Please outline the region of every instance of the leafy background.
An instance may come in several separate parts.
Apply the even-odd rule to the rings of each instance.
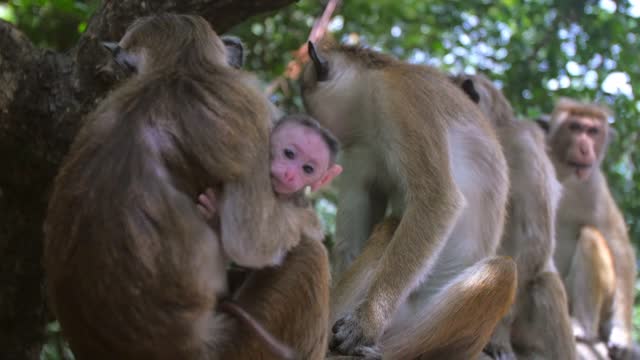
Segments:
[[[329,26],[330,35],[338,41],[364,44],[391,53],[410,62],[430,64],[451,72],[481,72],[490,76],[503,91],[521,117],[534,118],[551,111],[554,101],[562,95],[609,105],[615,112],[612,124],[618,135],[610,147],[604,166],[613,194],[624,213],[635,247],[640,241],[640,154],[636,149],[640,141],[640,100],[633,85],[640,83],[640,1],[584,0],[508,0],[504,1],[414,0],[348,0],[338,8]],[[302,0],[274,14],[253,18],[229,31],[241,37],[248,48],[247,68],[257,73],[264,82],[265,89],[274,84],[278,85],[270,98],[287,111],[302,111],[297,82],[282,76],[296,49],[305,42],[315,19],[322,13],[326,1]],[[86,26],[87,21],[100,2],[96,0],[15,0],[0,2],[0,17],[15,24],[39,46],[61,51],[71,48]],[[41,354],[43,359],[71,358],[59,337],[59,327],[54,323],[48,326],[50,341]],[[328,191],[320,194],[315,203],[328,229],[333,232],[335,209],[335,193]],[[640,312],[636,311],[636,333],[640,326]]]

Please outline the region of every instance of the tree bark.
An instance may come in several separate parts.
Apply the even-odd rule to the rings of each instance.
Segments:
[[[82,122],[83,118],[107,92],[122,78],[123,74],[108,71],[108,56],[99,41],[117,41],[132,21],[141,16],[162,12],[199,14],[208,20],[216,31],[220,33],[253,15],[278,9],[293,2],[289,0],[254,1],[250,0],[176,0],[172,1],[106,0],[90,20],[86,31],[72,50],[66,53],[58,53],[37,48],[20,32],[10,24],[0,21],[0,359],[38,359],[44,337],[45,324],[49,317],[45,306],[43,274],[41,263],[42,247],[42,229],[51,183],[59,165]]]

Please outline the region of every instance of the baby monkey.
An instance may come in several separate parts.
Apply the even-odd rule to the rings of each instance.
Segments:
[[[293,201],[295,205],[312,211],[310,204],[305,195],[305,188],[309,186],[311,191],[315,191],[321,187],[330,183],[334,177],[342,173],[342,167],[335,163],[339,147],[339,143],[329,131],[320,126],[318,122],[310,116],[302,114],[283,116],[275,125],[270,135],[270,170],[273,190],[279,198],[285,201]],[[219,310],[231,314],[258,334],[272,350],[276,354],[285,359],[294,358],[292,350],[278,341],[257,321],[232,300],[228,299],[221,302]],[[218,224],[216,192],[211,188],[207,188],[205,193],[198,196],[198,209],[210,223],[212,227],[217,228]],[[232,265],[228,270],[228,292],[233,295],[246,279],[250,271],[244,268]],[[312,223],[309,227],[321,231],[318,223]],[[310,237],[320,239],[320,235]]]
[[[295,114],[282,117],[275,125],[272,131],[270,140],[271,162],[270,168],[273,190],[281,199],[293,201],[301,207],[309,206],[304,193],[308,185],[311,191],[315,191],[328,184],[338,175],[342,172],[342,167],[335,162],[339,148],[339,144],[336,138],[313,118],[304,114]],[[209,220],[214,220],[216,208],[215,192],[211,189],[207,189],[204,194],[198,196],[198,207],[203,215]]]

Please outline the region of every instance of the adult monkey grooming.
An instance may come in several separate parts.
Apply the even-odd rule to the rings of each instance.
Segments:
[[[543,132],[532,122],[516,121],[511,105],[500,91],[484,75],[461,75],[453,77],[453,81],[461,87],[492,121],[507,158],[511,182],[507,220],[498,253],[510,256],[516,261],[518,273],[518,289],[516,301],[509,315],[505,316],[496,329],[487,352],[497,359],[510,359],[517,355],[517,359],[575,359],[575,343],[571,328],[565,289],[553,262],[553,253],[555,246],[555,215],[561,191],[552,163],[545,151]]]
[[[516,283],[514,263],[506,258],[486,258],[494,254],[502,231],[508,187],[507,167],[499,144],[492,129],[479,110],[446,76],[433,68],[410,65],[370,50],[346,46],[330,49],[322,54],[309,42],[310,63],[305,70],[302,81],[303,98],[308,112],[340,140],[343,146],[343,173],[339,181],[340,200],[337,222],[337,265],[342,272],[352,258],[362,252],[339,280],[332,295],[333,338],[330,347],[338,353],[376,358],[402,359],[423,358],[472,359],[482,350],[499,319],[506,313],[514,297]],[[390,218],[382,222],[365,245],[372,232],[372,225],[381,222],[388,204],[391,210]]]
[[[608,118],[610,114],[609,110],[600,106],[582,103],[568,99],[561,99],[557,103],[550,120],[548,138],[549,151],[559,179],[564,188],[558,211],[556,226],[558,238],[554,260],[565,282],[572,316],[576,322],[577,334],[582,338],[606,342],[611,357],[615,359],[626,359],[632,357],[632,309],[634,297],[634,283],[636,275],[635,255],[629,240],[624,219],[610,192],[604,175],[599,167],[605,153],[609,136]],[[613,260],[615,275],[614,285],[602,273],[609,257]],[[612,302],[598,300],[614,286]],[[600,245],[592,227],[606,239],[606,246]]]
[[[205,20],[197,16],[159,15],[134,22],[115,49],[116,61],[137,73],[101,103],[78,135],[56,179],[45,224],[46,241],[44,259],[50,303],[78,359],[264,359],[277,358],[236,319],[214,311],[220,297],[227,295],[226,268],[230,260],[252,269],[281,263],[280,267],[256,270],[234,295],[234,300],[278,339],[294,348],[302,358],[321,359],[325,354],[328,311],[328,263],[323,244],[304,236],[307,213],[294,205],[275,200],[269,175],[269,106],[248,75],[228,65],[237,63]],[[208,186],[220,188],[220,228],[224,236],[220,238],[198,212],[194,199]]]

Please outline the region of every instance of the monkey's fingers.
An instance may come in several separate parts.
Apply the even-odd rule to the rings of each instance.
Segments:
[[[200,194],[198,197],[198,208],[203,215],[204,215],[206,219],[210,220],[214,217],[216,213],[216,209],[212,202],[210,200],[208,196],[204,194]]]
[[[345,355],[365,356],[367,358],[376,359],[380,353],[372,339],[367,339],[364,334],[363,329],[352,313],[338,320],[332,328],[333,335],[330,341],[329,348],[333,351]]]
[[[205,195],[206,195],[209,201],[212,205],[214,207],[216,207],[217,201],[217,197],[215,191],[212,189],[214,188],[207,188],[205,191]]]
[[[208,221],[212,220],[214,216],[214,214],[209,211],[206,207],[200,204],[197,204],[198,211],[201,213],[204,218]]]

